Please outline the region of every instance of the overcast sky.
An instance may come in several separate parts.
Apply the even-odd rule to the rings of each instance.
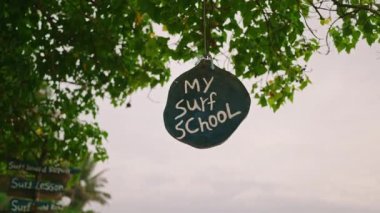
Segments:
[[[105,190],[113,194],[109,205],[102,207],[95,206],[98,212],[161,213],[179,212],[184,213],[360,213],[380,213],[380,46],[370,48],[362,44],[350,55],[332,53],[328,55],[315,55],[309,63],[310,77],[313,83],[302,92],[297,93],[293,104],[288,103],[275,114],[269,109],[259,107],[254,99],[248,116],[227,142],[215,148],[199,150],[176,141],[165,130],[162,116],[170,83],[164,87],[152,90],[148,99],[149,90],[143,90],[133,95],[131,108],[113,108],[106,100],[100,104],[100,113],[98,120],[102,128],[110,132],[107,146],[110,158],[98,168],[108,168],[105,174],[109,182]],[[172,64],[173,76],[171,80],[194,66],[194,62],[183,64]],[[216,64],[222,68],[224,64]]]

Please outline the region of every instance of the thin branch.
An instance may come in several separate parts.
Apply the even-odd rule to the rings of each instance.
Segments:
[[[329,27],[326,33],[325,39],[328,50],[327,49],[326,55],[330,53],[331,50],[328,38],[330,30],[331,30],[338,21],[349,15],[350,15],[354,14],[358,12],[358,10],[354,10],[350,12],[338,17],[339,18],[335,19]]]
[[[323,40],[317,36],[314,31],[310,26],[307,21],[305,17],[301,14],[301,15],[303,18],[305,24],[308,29],[315,38],[319,40]]]
[[[148,100],[149,100],[154,103],[161,103],[159,101],[155,100],[151,97],[152,89],[150,89],[147,95]]]
[[[320,38],[316,35],[314,31],[310,26],[307,21],[306,17],[302,14],[302,12],[300,12],[300,14],[302,17],[306,26],[310,32],[317,40],[321,40],[321,38]],[[298,8],[300,11],[301,11],[301,2],[298,0],[297,2]]]
[[[312,6],[319,16],[321,20],[322,19],[323,21],[324,18],[322,14],[320,13],[319,8],[320,7],[315,6],[312,1],[308,1],[308,3]]]
[[[332,0],[332,2],[336,5],[340,7],[344,7],[356,10],[365,10],[370,12],[376,15],[380,16],[380,12],[377,10],[376,10],[369,5],[365,5],[351,4],[345,4],[340,2],[336,0]]]

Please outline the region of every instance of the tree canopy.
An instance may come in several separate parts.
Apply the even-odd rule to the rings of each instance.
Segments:
[[[84,119],[85,114],[95,117],[98,110],[96,98],[107,98],[116,106],[123,105],[130,94],[140,89],[164,84],[170,77],[169,60],[185,61],[198,57],[203,49],[202,1],[170,0],[123,0],[101,1],[93,0],[49,1],[33,0],[29,1],[5,0],[0,3],[0,157],[30,159],[51,163],[69,162],[74,163],[84,158],[90,150],[95,150],[95,158],[102,160],[108,156],[102,144],[107,136],[106,132],[101,130],[95,119]],[[254,79],[256,83],[252,84],[252,95],[261,106],[269,106],[275,111],[288,100],[292,101],[295,91],[304,89],[310,82],[305,72],[305,66],[312,55],[333,45],[340,51],[350,52],[361,39],[369,44],[380,43],[380,3],[376,0],[215,0],[208,0],[206,7],[208,15],[208,40],[211,55],[215,57],[227,51],[233,63],[235,74],[241,78]],[[320,25],[325,28],[325,35],[319,35],[313,30]],[[170,36],[162,36],[157,29],[167,32]],[[169,41],[175,37],[174,44]]]

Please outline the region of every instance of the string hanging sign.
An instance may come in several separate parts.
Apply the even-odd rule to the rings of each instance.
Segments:
[[[195,67],[184,73],[174,80],[169,90],[168,98],[164,112],[164,120],[165,126],[170,135],[182,142],[196,148],[210,148],[221,144],[227,140],[248,114],[251,100],[248,92],[244,86],[233,74],[214,65],[212,59],[208,53],[208,49],[206,29],[206,0],[203,5],[203,12],[205,48],[204,57]]]

